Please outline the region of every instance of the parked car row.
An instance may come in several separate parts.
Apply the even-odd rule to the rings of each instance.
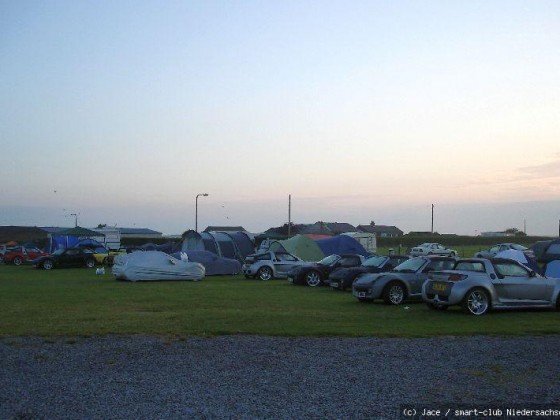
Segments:
[[[3,262],[7,264],[13,264],[17,266],[21,265],[24,263],[29,262],[39,257],[44,256],[48,254],[35,247],[18,246],[9,247],[4,253],[3,256]]]
[[[374,256],[367,258],[355,254],[331,255],[316,263],[307,263],[288,253],[268,252],[254,255],[247,259],[243,267],[245,277],[266,280],[278,277],[287,278],[293,285],[305,285],[313,287],[327,285],[336,290],[352,289],[352,296],[361,302],[369,302],[380,299],[387,304],[396,305],[411,301],[424,301],[430,309],[443,310],[455,305],[461,306],[465,312],[474,315],[482,315],[493,309],[532,308],[560,308],[560,279],[541,276],[528,266],[512,259],[500,258],[460,258],[432,254],[415,257],[403,256]],[[517,249],[519,253],[527,249]]]

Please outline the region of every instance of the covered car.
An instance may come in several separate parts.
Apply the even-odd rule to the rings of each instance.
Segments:
[[[220,275],[235,275],[241,273],[241,263],[236,259],[221,257],[209,251],[203,250],[189,250],[187,251],[177,252],[172,254],[175,258],[180,259],[185,258],[181,256],[185,254],[187,255],[187,260],[191,262],[196,262],[202,264],[205,268],[205,276]]]
[[[198,281],[205,277],[205,268],[201,263],[183,261],[172,256],[159,251],[137,251],[130,254],[122,255],[115,257],[112,273],[117,280],[140,281],[177,280],[187,280]]]

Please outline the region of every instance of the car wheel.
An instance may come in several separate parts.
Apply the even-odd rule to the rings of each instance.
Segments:
[[[13,264],[17,266],[21,265],[23,261],[21,257],[17,256],[12,260]]]
[[[401,283],[397,281],[393,281],[386,286],[383,291],[383,299],[385,304],[397,305],[401,304],[405,301],[406,297],[406,291],[405,286]]]
[[[260,280],[267,281],[273,278],[272,270],[269,268],[271,267],[264,266],[259,269],[257,274]]]
[[[86,262],[86,266],[87,268],[91,268],[95,267],[96,261],[93,259],[88,259]]]
[[[311,271],[307,273],[305,277],[307,285],[313,287],[319,286],[321,283],[321,279],[319,273],[315,271]]]
[[[457,256],[458,255],[454,252],[451,252],[450,255],[450,257],[454,257],[453,258]]]
[[[464,311],[470,314],[475,315],[483,315],[487,313],[490,308],[490,299],[487,291],[481,288],[475,288],[468,292],[463,300],[462,306]]]
[[[448,308],[448,306],[446,305],[435,304],[430,302],[428,302],[426,303],[429,309],[436,310],[447,310]]]
[[[54,266],[54,264],[52,260],[45,260],[42,265],[45,270],[51,270]]]

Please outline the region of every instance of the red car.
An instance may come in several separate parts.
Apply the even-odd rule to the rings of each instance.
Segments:
[[[49,254],[42,251],[37,248],[29,248],[22,246],[15,246],[4,254],[3,260],[6,264],[11,263],[18,266],[25,262],[30,261],[34,259],[39,257],[48,255]]]

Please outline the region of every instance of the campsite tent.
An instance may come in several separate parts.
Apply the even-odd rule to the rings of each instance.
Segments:
[[[58,231],[50,235],[50,240],[48,246],[47,252],[53,252],[58,249],[72,247],[82,240],[90,238],[102,238],[105,234],[81,227],[77,226],[76,227]]]
[[[377,245],[376,236],[374,233],[362,232],[348,232],[341,235],[346,235],[351,237],[358,241],[369,254],[375,254],[377,251]]]
[[[349,254],[349,253],[362,255],[363,256],[368,256],[369,254],[359,242],[353,238],[347,235],[338,235],[330,238],[320,239],[316,241],[317,244],[325,255],[338,254]]]
[[[545,276],[549,277],[560,278],[560,260],[553,260],[546,264],[544,271]]]
[[[315,241],[303,235],[297,235],[289,239],[277,241],[271,241],[269,248],[272,251],[283,251],[288,252],[300,258],[305,261],[320,261],[325,255]]]
[[[200,250],[205,250],[222,257],[243,261],[246,256],[254,252],[253,244],[249,236],[242,232],[203,232],[199,233],[192,230],[188,230],[183,235],[183,241],[181,247],[181,251]]]
[[[503,251],[496,254],[495,258],[502,258],[511,259],[519,262],[530,268],[532,270],[538,273],[542,272],[541,271],[536,261],[528,256],[522,251],[510,249],[509,250]]]

